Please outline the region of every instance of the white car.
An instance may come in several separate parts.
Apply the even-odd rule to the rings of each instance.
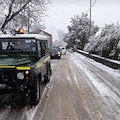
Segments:
[[[66,48],[62,47],[64,48],[61,48],[61,54],[64,55],[66,54]]]

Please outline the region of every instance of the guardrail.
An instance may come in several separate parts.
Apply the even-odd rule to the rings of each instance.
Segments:
[[[115,62],[114,62],[110,60],[109,60],[106,58],[97,56],[97,55],[90,54],[86,52],[80,50],[76,50],[76,52],[83,54],[85,56],[95,60],[96,61],[101,63],[114,69],[120,69],[120,63],[118,62],[119,63]]]

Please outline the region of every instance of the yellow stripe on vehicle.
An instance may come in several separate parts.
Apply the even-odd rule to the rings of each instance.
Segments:
[[[30,70],[32,68],[28,67],[16,67],[17,70]]]
[[[0,68],[15,68],[15,66],[0,66]]]
[[[42,66],[42,62],[40,62],[35,66],[38,68],[40,68]]]
[[[42,61],[45,62],[50,59],[50,56],[49,56]]]
[[[36,67],[39,68],[43,65],[42,64],[46,63],[46,61],[50,59],[50,56],[49,56],[42,61],[38,63],[37,63]]]

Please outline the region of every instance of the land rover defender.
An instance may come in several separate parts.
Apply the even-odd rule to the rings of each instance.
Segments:
[[[29,102],[31,105],[35,105],[39,102],[40,96],[40,91],[41,81],[44,77],[44,82],[47,83],[50,81],[51,67],[49,51],[48,43],[48,39],[44,36],[43,36],[36,34],[18,34],[14,36],[12,35],[4,35],[0,36],[0,94],[11,93],[24,92],[22,93],[28,94]]]

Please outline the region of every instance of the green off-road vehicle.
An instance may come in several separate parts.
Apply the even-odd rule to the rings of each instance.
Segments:
[[[44,80],[45,83],[48,83],[50,81],[51,67],[49,51],[48,44],[48,39],[44,36],[43,36],[36,34],[19,34],[14,36],[10,35],[6,35],[0,36],[0,94],[11,93],[24,92],[22,93],[28,94],[29,97],[29,101],[31,105],[35,105],[39,102],[40,96],[40,90],[41,80]]]

